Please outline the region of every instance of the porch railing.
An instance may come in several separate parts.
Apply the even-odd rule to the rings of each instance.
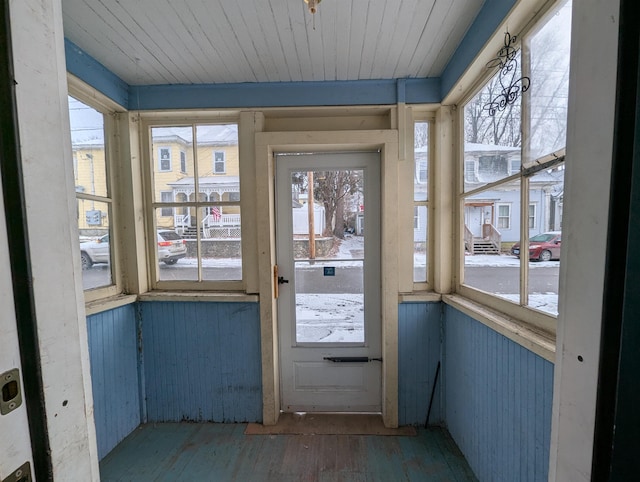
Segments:
[[[483,237],[494,245],[498,251],[501,251],[501,233],[491,224],[483,224]]]
[[[188,212],[187,214],[174,214],[174,225],[178,233],[190,227],[191,223],[191,216]]]
[[[464,234],[464,238],[465,248],[467,252],[472,255],[474,254],[474,238],[473,234],[469,228],[465,225],[464,228],[465,229]]]
[[[240,229],[241,223],[241,219],[240,214],[225,214],[217,215],[209,214],[201,222],[203,238],[239,238],[241,235]]]

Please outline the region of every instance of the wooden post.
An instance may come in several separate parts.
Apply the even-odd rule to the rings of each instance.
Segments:
[[[309,247],[309,259],[315,259],[316,250],[315,249],[315,230],[314,207],[314,185],[313,172],[309,170],[308,175],[308,203],[307,201],[308,209],[308,233],[309,239],[308,243]]]

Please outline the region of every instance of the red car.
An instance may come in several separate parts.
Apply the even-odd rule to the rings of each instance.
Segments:
[[[555,231],[536,235],[529,240],[529,260],[548,261],[554,259],[560,260],[561,242],[561,232]],[[512,254],[519,258],[520,256],[520,242],[514,244],[511,250]]]

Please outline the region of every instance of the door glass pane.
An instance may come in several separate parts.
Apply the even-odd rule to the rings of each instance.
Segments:
[[[364,318],[364,253],[365,211],[362,170],[335,170],[331,171],[297,172],[292,173],[292,213],[295,291],[296,341],[300,343],[365,343]]]

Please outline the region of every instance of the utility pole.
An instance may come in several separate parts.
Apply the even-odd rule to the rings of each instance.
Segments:
[[[309,259],[315,259],[316,255],[315,244],[315,230],[314,207],[314,186],[313,171],[308,171],[308,199],[307,203],[308,207],[308,224],[309,242],[308,240],[309,248]]]

